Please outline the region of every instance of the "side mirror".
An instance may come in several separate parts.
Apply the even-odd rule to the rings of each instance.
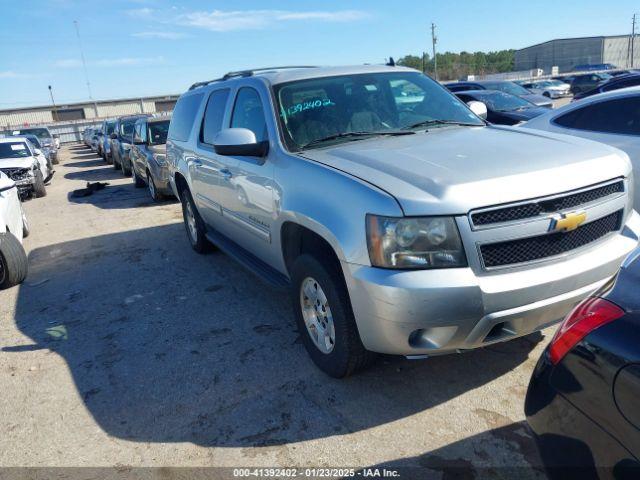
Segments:
[[[134,136],[133,139],[133,144],[136,145],[145,145],[146,143],[146,142],[139,138]]]
[[[267,141],[258,142],[253,131],[243,128],[228,128],[220,131],[217,135],[214,142],[214,149],[217,154],[228,156],[246,156],[263,157],[267,155],[269,145]]]
[[[57,134],[53,134],[53,138],[55,139],[59,139],[59,135]]]
[[[37,148],[35,148],[34,151],[35,154],[38,155],[42,155],[43,153],[41,149]]]
[[[116,139],[118,138],[116,133],[111,133],[110,136],[111,139]]]
[[[487,116],[487,106],[483,102],[477,101],[470,101],[469,100],[468,105],[472,112],[482,119],[486,120]]]

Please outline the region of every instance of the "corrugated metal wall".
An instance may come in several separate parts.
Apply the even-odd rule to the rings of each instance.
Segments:
[[[609,37],[605,39],[604,46],[604,59],[603,63],[610,63],[622,68],[630,68],[632,65],[630,55],[630,36],[624,36],[622,37]],[[634,47],[634,54],[633,65],[636,69],[640,67],[640,37],[636,37]]]
[[[595,64],[606,63],[603,59],[603,47],[604,37],[595,37],[591,38],[583,38],[555,40],[516,51],[515,56],[515,70],[528,70],[536,68],[540,68],[549,74],[553,66],[558,66],[560,72],[567,72],[572,70],[575,65],[584,64]]]

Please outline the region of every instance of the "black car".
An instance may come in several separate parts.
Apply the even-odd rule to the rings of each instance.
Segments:
[[[616,76],[592,89],[575,95],[573,100],[576,100],[601,93],[640,85],[640,72],[636,73],[635,72],[622,75]]]
[[[548,98],[531,92],[515,82],[509,81],[487,80],[481,81],[463,81],[444,84],[447,89],[454,93],[471,90],[496,90],[520,97],[538,106],[549,108],[553,108],[553,102]]]
[[[548,108],[540,107],[524,99],[504,92],[493,90],[471,90],[455,93],[456,96],[466,103],[473,101],[478,101],[484,103],[487,108],[487,120],[492,123],[506,125],[515,125],[548,112]]]
[[[611,281],[592,296],[581,303],[567,316],[537,364],[530,383],[525,402],[525,411],[528,422],[534,433],[545,466],[551,478],[640,478],[640,247],[628,258],[616,279]]]
[[[612,78],[610,74],[604,73],[590,73],[588,74],[578,75],[574,76],[571,82],[570,92],[575,95],[588,91],[593,89]]]

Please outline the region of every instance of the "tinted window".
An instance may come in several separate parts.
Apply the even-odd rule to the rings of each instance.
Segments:
[[[239,90],[232,115],[231,128],[245,128],[253,131],[258,142],[263,141],[267,139],[266,123],[261,100],[256,90],[246,87]]]
[[[149,144],[153,145],[164,144],[166,143],[167,135],[170,123],[170,120],[154,122],[148,123],[149,140]]]
[[[24,142],[7,142],[5,143],[0,143],[0,158],[4,159],[9,158],[19,158],[28,157],[32,155],[26,143]]]
[[[630,98],[618,99],[589,105],[572,111],[554,120],[558,125],[570,128],[607,133],[627,134],[634,135],[640,135],[640,97],[634,97]]]
[[[204,95],[203,93],[198,93],[184,96],[180,98],[176,104],[170,124],[169,133],[169,138],[180,141],[184,141],[188,140],[190,134],[201,102]]]
[[[215,91],[211,94],[207,103],[206,109],[202,126],[200,140],[205,143],[210,144],[214,144],[214,138],[221,129],[227,101],[229,94],[229,90],[227,89]]]
[[[640,85],[640,75],[634,76],[630,78],[612,82],[602,87],[602,91],[609,91],[628,87]]]

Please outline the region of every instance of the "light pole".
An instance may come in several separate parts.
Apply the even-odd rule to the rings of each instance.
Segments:
[[[438,79],[437,63],[436,48],[437,38],[435,32],[436,26],[433,22],[431,25],[432,41],[433,54],[434,64],[434,77],[437,82]]]
[[[98,117],[98,112],[97,103],[93,99],[91,91],[90,83],[85,59],[79,30],[78,21],[74,19],[73,23],[76,31],[81,58],[81,60],[84,72],[87,87],[90,101],[94,104],[95,116]]]
[[[57,107],[55,103],[54,97],[52,91],[52,86],[50,85],[48,85],[48,89],[50,94],[51,99],[53,108],[52,114],[53,120],[57,122],[58,120]]]

